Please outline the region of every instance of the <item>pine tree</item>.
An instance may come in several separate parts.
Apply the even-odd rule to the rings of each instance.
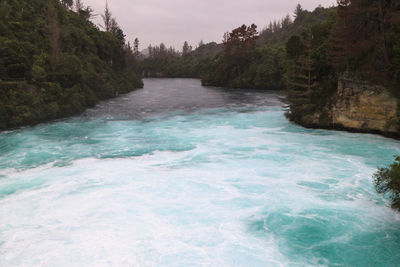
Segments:
[[[103,20],[104,25],[103,27],[106,32],[110,32],[112,28],[113,24],[112,26],[113,21],[112,14],[108,6],[108,1],[106,1],[106,5],[104,10],[104,14],[101,15],[101,16]]]
[[[189,45],[187,41],[185,41],[183,46],[182,49],[182,54],[183,56],[187,56],[189,54],[190,50],[190,49]]]
[[[347,39],[345,25],[339,20],[332,31],[331,36],[329,42],[330,49],[329,50],[329,56],[331,60],[332,64],[337,71],[342,72],[348,70],[349,64],[347,55],[348,55],[346,44],[347,44],[346,37]],[[341,9],[340,5],[338,8]]]
[[[138,58],[140,53],[139,52],[139,39],[137,38],[136,37],[134,41],[134,45],[133,52],[135,57]]]
[[[164,43],[161,43],[159,47],[159,50],[160,54],[165,54],[167,51],[166,47]]]
[[[198,47],[202,47],[204,44],[203,40],[201,40],[198,45]]]
[[[229,32],[225,32],[223,36],[223,44],[226,45],[228,41],[229,36]]]
[[[292,25],[292,20],[289,14],[285,16],[286,17],[282,19],[281,25],[282,29],[285,29],[289,27],[290,25],[291,23]]]
[[[294,16],[296,19],[300,18],[304,10],[303,9],[301,5],[302,4],[298,4],[295,9],[294,14]]]
[[[299,46],[303,46],[303,52],[292,60],[292,64],[288,79],[288,89],[289,87],[288,99],[291,104],[290,106],[291,110],[291,118],[295,120],[305,111],[309,111],[315,107],[312,97],[315,92],[315,90],[318,85],[314,67],[315,62],[312,57],[312,35],[310,29],[303,37]]]

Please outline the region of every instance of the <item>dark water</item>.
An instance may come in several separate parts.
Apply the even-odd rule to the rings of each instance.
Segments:
[[[212,87],[202,87],[200,80],[194,79],[145,79],[145,89],[140,89],[115,99],[103,102],[96,108],[88,110],[83,116],[92,118],[99,117],[107,117],[119,119],[140,119],[155,115],[163,114],[171,112],[188,111],[193,111],[201,109],[223,108],[228,109],[241,108],[241,109],[262,107],[269,106],[278,106],[282,105],[278,98],[278,94],[274,92],[255,90],[228,89]]]

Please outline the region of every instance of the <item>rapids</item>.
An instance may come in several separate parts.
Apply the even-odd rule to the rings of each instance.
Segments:
[[[375,135],[304,129],[285,120],[283,105],[276,92],[211,88],[202,87],[197,79],[146,79],[144,88],[105,102],[79,116],[21,129],[0,133],[0,266],[316,266],[397,266],[400,262],[400,216],[390,209],[388,200],[374,192],[371,176],[377,168],[392,163],[394,155],[400,154],[400,142]]]

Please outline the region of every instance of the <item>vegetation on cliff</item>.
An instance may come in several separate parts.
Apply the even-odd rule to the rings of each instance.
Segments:
[[[245,54],[243,50],[237,53],[229,53],[229,47],[235,42],[234,37],[236,29],[227,35],[227,39],[224,43],[225,50],[209,65],[207,72],[203,74],[203,84],[227,87],[270,89],[286,89],[290,108],[288,115],[290,119],[301,123],[302,117],[306,114],[311,114],[325,105],[327,100],[336,89],[338,74],[335,70],[331,60],[333,47],[332,32],[337,22],[337,8],[328,8],[318,7],[312,12],[305,10],[298,4],[294,12],[294,22],[288,16],[277,22],[270,23],[259,35],[256,45],[251,47],[251,53],[246,52],[250,60],[244,63],[238,55]]]
[[[225,34],[221,52],[207,59],[196,74],[202,78],[203,84],[223,87],[273,89],[286,89],[289,105],[288,118],[301,125],[315,127],[322,125],[326,127],[335,127],[329,117],[324,111],[329,104],[338,88],[338,81],[344,74],[376,85],[382,85],[390,89],[394,96],[400,97],[400,91],[396,90],[400,84],[400,6],[397,1],[339,0],[337,7],[328,8],[318,7],[312,12],[305,10],[299,5],[295,9],[293,22],[289,15],[279,21],[271,22],[257,37],[257,32],[249,30],[245,25]],[[250,39],[246,40],[245,34],[253,35]],[[240,45],[251,42],[250,46]],[[236,35],[242,31],[242,36]]]
[[[325,21],[322,25],[315,25],[310,29],[309,34],[305,33],[296,41],[297,37],[292,37],[287,44],[287,55],[292,58],[292,77],[304,75],[306,81],[301,84],[289,80],[288,85],[290,89],[288,96],[290,103],[290,109],[289,118],[302,125],[309,126],[310,122],[304,119],[311,114],[323,112],[323,107],[328,104],[339,77],[345,73],[359,80],[363,80],[372,84],[383,85],[390,89],[395,97],[400,95],[396,89],[399,85],[400,57],[400,6],[398,1],[338,0],[338,6],[335,13],[335,17]],[[292,48],[300,47],[296,57],[292,57]],[[306,70],[296,69],[296,65],[307,66]]]
[[[400,157],[396,157],[395,161],[389,167],[385,168],[380,168],[374,175],[374,180],[376,189],[378,193],[384,194],[388,194],[391,200],[391,207],[399,211],[400,211]]]
[[[141,78],[133,72],[133,67],[127,64],[124,34],[109,11],[105,23],[105,31],[102,31],[89,20],[92,14],[91,7],[84,7],[81,1],[77,1],[73,8],[73,1],[41,0],[30,1],[26,0],[14,1],[2,0],[0,6],[0,129],[10,128],[30,124],[74,114],[96,104],[99,100],[112,97],[119,93],[123,93],[142,86]]]

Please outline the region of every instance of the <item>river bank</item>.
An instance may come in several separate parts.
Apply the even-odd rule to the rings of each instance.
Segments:
[[[344,76],[339,78],[337,90],[327,97],[323,106],[320,106],[311,111],[305,112],[298,116],[294,122],[307,128],[322,129],[329,129],[353,132],[379,134],[391,138],[400,139],[399,100],[388,89],[382,86],[371,84],[365,81],[349,77]]]

